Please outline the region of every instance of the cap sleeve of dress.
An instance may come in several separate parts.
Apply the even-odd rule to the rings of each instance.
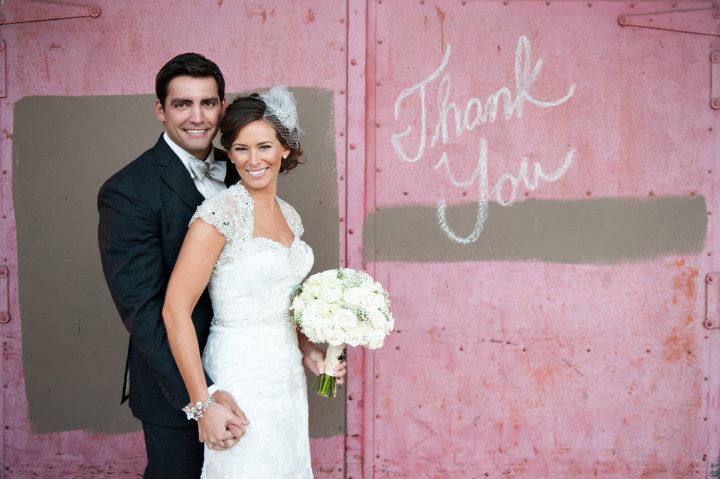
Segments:
[[[212,197],[207,199],[199,206],[189,222],[191,225],[197,218],[214,227],[229,241],[234,237],[237,229],[238,211],[238,207],[237,202],[233,200],[232,190],[228,189],[223,191]]]

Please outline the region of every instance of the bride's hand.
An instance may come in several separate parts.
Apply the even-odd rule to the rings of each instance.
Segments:
[[[324,353],[318,348],[313,344],[308,342],[306,346],[303,351],[303,359],[304,363],[316,376],[324,373]]]
[[[324,363],[325,353],[312,343],[308,342],[303,351],[303,356],[304,364],[316,375],[324,374]],[[346,371],[346,363],[344,360],[338,364],[334,371],[334,375],[337,379],[337,384],[343,384]]]

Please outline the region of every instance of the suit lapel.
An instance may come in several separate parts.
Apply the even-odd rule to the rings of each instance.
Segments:
[[[156,165],[160,170],[160,175],[162,179],[191,210],[195,210],[203,201],[205,197],[197,190],[189,173],[181,161],[173,151],[169,147],[161,135],[154,148],[156,160]]]

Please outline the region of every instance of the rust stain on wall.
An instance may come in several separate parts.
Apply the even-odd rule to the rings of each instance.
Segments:
[[[664,357],[667,361],[674,362],[678,361],[684,357],[688,357],[692,355],[695,343],[693,333],[687,333],[683,334],[678,331],[679,327],[674,327],[670,335],[665,340],[663,353]]]

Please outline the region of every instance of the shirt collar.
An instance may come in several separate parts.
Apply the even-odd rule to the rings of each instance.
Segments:
[[[173,141],[165,131],[163,137],[165,141],[171,149],[179,158],[189,173],[190,173],[191,177],[195,177],[195,176],[189,166],[190,160],[199,160],[189,153]],[[214,147],[211,146],[210,152],[205,160],[208,165],[212,165],[215,160],[214,155]]]

